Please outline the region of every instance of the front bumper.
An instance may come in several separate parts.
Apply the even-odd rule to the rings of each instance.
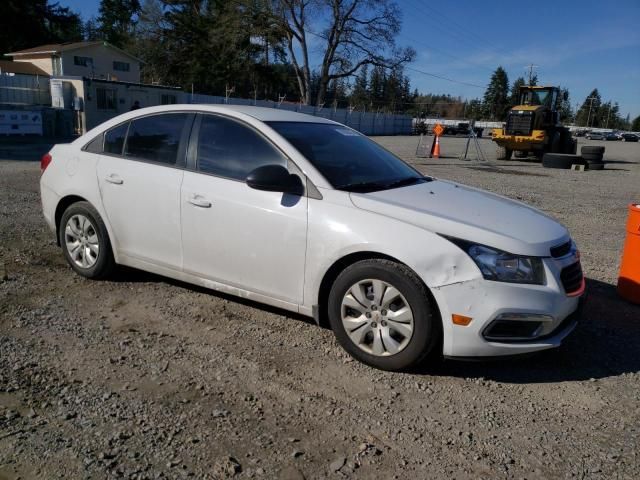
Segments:
[[[448,357],[481,357],[504,356],[531,353],[560,346],[561,342],[573,331],[580,315],[580,306],[584,293],[567,295],[558,279],[560,271],[576,259],[557,260],[553,259],[544,259],[547,285],[527,285],[488,281],[481,278],[431,289],[439,307],[443,323],[443,354]],[[497,318],[505,314],[544,315],[549,320],[544,324],[543,334],[530,339],[486,339],[487,330]],[[473,319],[467,326],[452,324],[452,314],[469,316]]]
[[[504,129],[494,129],[492,132],[492,139],[500,145],[511,149],[512,150],[520,150],[541,148],[544,146],[546,139],[544,130],[533,130],[530,135],[510,135],[505,133]]]

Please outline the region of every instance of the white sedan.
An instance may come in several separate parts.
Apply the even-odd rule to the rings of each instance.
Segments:
[[[381,369],[402,370],[419,362],[431,352],[449,357],[504,356],[557,347],[576,325],[578,308],[585,284],[576,247],[564,227],[536,209],[491,193],[423,175],[360,133],[330,120],[276,109],[203,105],[174,105],[141,109],[118,116],[70,143],[57,145],[42,159],[41,195],[44,215],[73,270],[88,278],[106,277],[118,263],[308,315],[320,322],[327,319],[341,345],[356,359]]]

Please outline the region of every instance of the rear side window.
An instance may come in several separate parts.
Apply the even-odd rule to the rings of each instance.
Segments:
[[[176,163],[181,136],[186,123],[187,114],[182,113],[155,115],[132,120],[129,130],[124,154],[128,157],[171,165]]]
[[[268,164],[279,164],[286,167],[286,157],[261,135],[253,129],[233,120],[213,115],[203,115],[199,133],[198,150],[198,169],[203,172],[238,180],[244,181],[249,173],[256,168]]]
[[[104,152],[113,154],[118,155],[122,155],[126,134],[127,134],[128,122],[111,129],[106,132],[104,138]]]

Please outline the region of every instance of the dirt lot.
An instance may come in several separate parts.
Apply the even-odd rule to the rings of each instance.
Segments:
[[[41,216],[38,191],[39,169],[37,163],[0,160],[0,265],[5,264],[9,279],[0,283],[0,479],[27,478],[300,478],[640,478],[640,308],[619,300],[615,288],[628,202],[640,200],[640,144],[606,142],[606,171],[578,172],[543,169],[537,162],[494,162],[492,166],[457,160],[464,140],[444,138],[442,144],[445,160],[415,159],[416,137],[385,137],[377,140],[429,174],[477,186],[532,204],[567,224],[582,251],[589,293],[583,322],[562,349],[522,360],[487,363],[442,362],[411,373],[395,374],[377,371],[350,360],[334,340],[331,332],[306,319],[145,273],[123,269],[110,281],[95,282],[80,278],[68,268]],[[483,150],[490,155],[493,144],[483,139]]]

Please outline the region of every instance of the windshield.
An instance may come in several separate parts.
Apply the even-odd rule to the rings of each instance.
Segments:
[[[528,91],[522,91],[521,96],[520,104],[525,105],[545,105],[549,106],[551,99],[551,92],[547,90],[532,90]]]
[[[367,137],[342,125],[298,122],[266,122],[287,140],[305,157],[313,164],[334,188],[354,192],[368,192],[405,186],[430,180]]]

